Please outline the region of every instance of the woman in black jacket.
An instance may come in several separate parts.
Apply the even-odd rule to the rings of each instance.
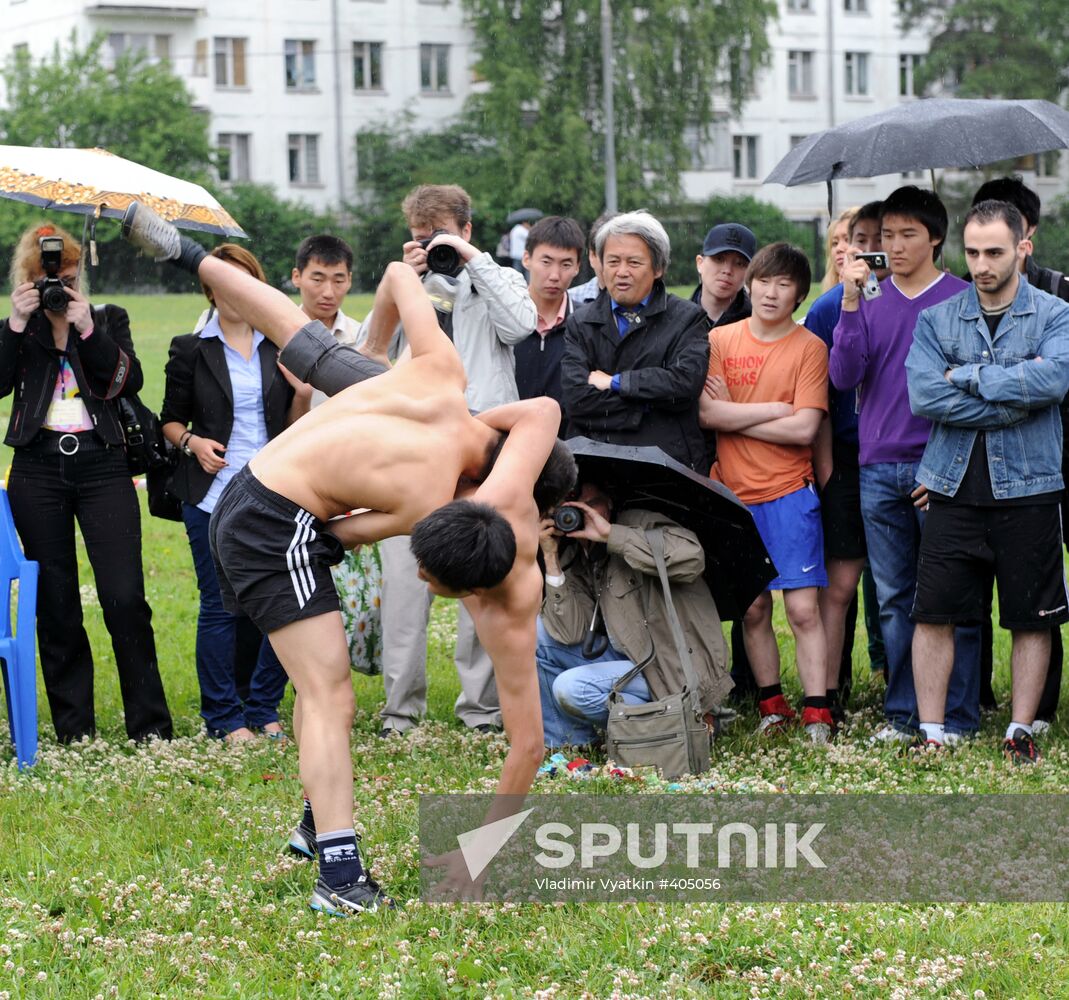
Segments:
[[[201,692],[201,713],[210,735],[234,741],[252,738],[258,728],[270,736],[282,737],[277,711],[287,678],[269,643],[247,617],[224,610],[208,535],[210,516],[225,485],[264,444],[310,408],[311,388],[288,378],[277,362],[277,349],[206,285],[203,290],[213,307],[204,326],[197,332],[175,337],[171,342],[161,420],[164,435],[182,451],[171,489],[183,502],[183,514],[197,575],[200,598],[195,658]],[[265,276],[256,257],[240,246],[222,243],[211,254],[263,281]]]
[[[135,394],[142,385],[142,370],[134,352],[127,312],[115,305],[93,310],[79,286],[81,247],[67,232],[44,223],[27,229],[16,246],[11,269],[11,315],[0,324],[0,398],[15,392],[5,443],[15,449],[7,487],[13,515],[27,557],[38,562],[37,628],[40,662],[57,738],[66,743],[94,733],[93,657],[83,624],[75,540],[75,520],[81,530],[116,661],[128,735],[135,740],[172,736],[172,725],[158,669],[150,609],[145,599],[142,564],[140,510],[125,457],[123,432],[114,399]],[[38,283],[46,277],[40,243],[43,238],[63,240],[58,277],[68,301],[65,310],[44,309]]]

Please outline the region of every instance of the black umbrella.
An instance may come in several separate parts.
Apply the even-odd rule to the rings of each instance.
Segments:
[[[505,226],[513,226],[520,222],[536,221],[543,217],[544,213],[536,208],[522,208],[512,212],[505,218]]]
[[[629,508],[649,509],[669,517],[696,533],[706,553],[705,576],[722,619],[738,619],[777,574],[748,509],[723,485],[697,473],[665,454],[660,448],[607,444],[579,436],[568,441],[579,468],[579,483],[590,481],[604,488],[612,497],[618,510]]]
[[[1069,112],[1046,100],[927,99],[910,101],[809,136],[787,154],[765,179],[765,183],[778,183],[788,186],[853,177],[865,177],[943,167],[976,167],[1001,160],[1069,147]]]

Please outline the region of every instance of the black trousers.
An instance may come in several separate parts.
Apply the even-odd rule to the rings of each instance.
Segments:
[[[150,608],[145,598],[141,546],[140,510],[122,448],[105,448],[97,442],[70,456],[46,453],[33,445],[15,450],[8,485],[10,505],[26,556],[40,563],[37,610],[39,657],[57,739],[67,742],[95,732],[93,657],[83,621],[75,541],[75,521],[79,526],[93,570],[99,602],[112,643],[118,673],[128,736],[138,741],[154,735],[170,739],[172,724],[158,668]]]

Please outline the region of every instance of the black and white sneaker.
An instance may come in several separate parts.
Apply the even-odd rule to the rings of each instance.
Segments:
[[[316,831],[302,821],[294,828],[290,836],[286,848],[293,854],[309,860],[316,860],[318,853]]]
[[[394,902],[366,872],[356,881],[342,888],[332,889],[321,877],[318,881],[309,904],[310,908],[335,916],[348,916],[360,913],[395,908]]]
[[[1032,735],[1024,730],[1017,727],[1011,737],[1006,738],[1003,743],[1003,754],[1013,765],[1034,765],[1039,763],[1042,757]]]
[[[181,237],[176,227],[163,219],[146,205],[135,201],[128,206],[122,221],[122,236],[127,240],[157,261],[174,260],[181,255]]]

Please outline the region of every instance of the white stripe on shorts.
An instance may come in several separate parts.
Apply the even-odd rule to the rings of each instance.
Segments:
[[[317,534],[311,525],[314,516],[302,510],[293,516],[296,524],[295,532],[287,549],[286,560],[298,605],[302,609],[315,591],[316,587],[315,580],[309,565],[310,561],[307,544],[316,538]]]

